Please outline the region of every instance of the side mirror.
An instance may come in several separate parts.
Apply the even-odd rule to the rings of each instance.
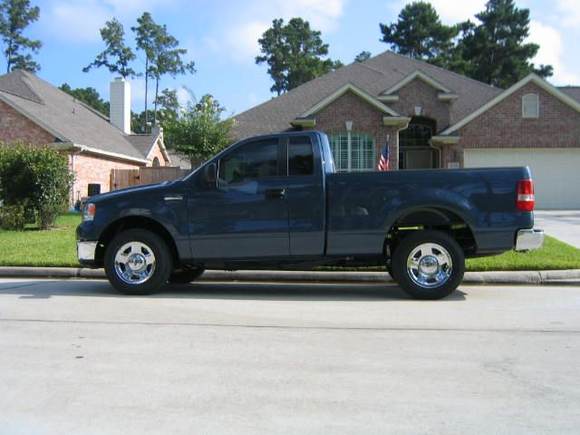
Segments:
[[[208,187],[215,187],[216,185],[217,171],[217,165],[214,163],[209,163],[204,169],[203,176],[204,184]]]

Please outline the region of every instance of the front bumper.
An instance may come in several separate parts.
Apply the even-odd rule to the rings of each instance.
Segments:
[[[539,229],[525,229],[523,230],[519,230],[516,237],[516,242],[515,251],[528,251],[538,249],[543,246],[544,238],[544,231]]]
[[[92,241],[77,241],[77,255],[79,262],[83,263],[84,262],[91,262],[95,260],[96,249],[98,242]]]

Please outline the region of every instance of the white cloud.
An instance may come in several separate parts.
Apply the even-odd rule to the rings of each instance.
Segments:
[[[110,12],[104,8],[96,1],[89,0],[84,2],[59,2],[54,4],[52,8],[48,10],[47,17],[43,22],[48,23],[51,34],[69,42],[90,42],[100,39],[99,30],[105,22],[112,16]]]
[[[537,65],[541,64],[552,65],[554,69],[554,76],[550,78],[550,81],[558,85],[580,84],[580,75],[570,71],[565,63],[564,51],[562,34],[555,28],[537,21],[532,20],[530,24],[530,34],[529,41],[533,42],[541,46],[534,60]]]
[[[159,5],[172,4],[176,0],[56,0],[43,9],[43,22],[51,34],[69,42],[83,43],[88,42],[94,42],[100,40],[99,30],[107,20],[115,17],[121,20],[151,9]]]
[[[229,30],[221,36],[213,36],[209,37],[214,48],[218,44],[223,46],[225,50],[235,60],[241,62],[252,62],[259,51],[259,46],[257,41],[266,29],[270,26],[273,19],[282,18],[286,21],[294,17],[301,17],[308,21],[314,29],[324,32],[331,32],[337,29],[339,20],[342,15],[345,0],[272,0],[268,2],[254,0],[238,3],[240,11],[233,11],[231,23],[225,25]]]
[[[443,22],[447,24],[455,24],[470,19],[474,22],[474,15],[485,9],[486,0],[463,0],[459,1],[455,0],[427,0],[435,8]],[[404,5],[411,3],[416,0],[403,0],[397,7],[397,14]]]
[[[564,26],[569,27],[573,27],[580,26],[580,2],[577,0],[556,0],[556,8],[561,14],[561,21]]]

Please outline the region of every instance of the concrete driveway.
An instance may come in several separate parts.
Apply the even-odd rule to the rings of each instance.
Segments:
[[[575,247],[580,249],[580,210],[578,211],[535,211],[535,226],[545,230],[547,234]]]
[[[121,297],[105,281],[49,281],[0,279],[0,434],[295,434],[355,434],[578,433],[580,421],[580,287],[463,287],[447,300],[429,302],[409,300],[396,286],[372,285],[198,283],[174,288],[154,297]]]

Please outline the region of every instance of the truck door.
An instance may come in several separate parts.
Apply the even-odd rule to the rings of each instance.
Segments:
[[[287,200],[289,212],[290,254],[294,256],[319,256],[324,254],[325,236],[325,197],[320,144],[312,142],[312,136],[306,135],[302,136],[289,136],[286,140],[288,161]]]
[[[289,256],[289,241],[288,210],[286,178],[286,162],[283,145],[278,136],[244,143],[223,156],[218,163],[217,184],[215,188],[193,194],[190,204],[192,252],[195,258],[242,259],[251,258]]]

